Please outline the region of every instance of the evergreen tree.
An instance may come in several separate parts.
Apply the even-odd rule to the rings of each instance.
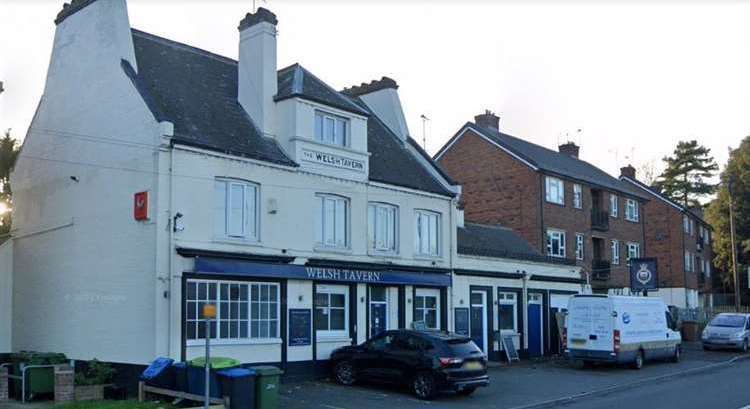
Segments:
[[[696,140],[690,141],[680,141],[674,151],[673,156],[664,157],[665,169],[655,182],[654,187],[666,196],[686,207],[700,206],[698,199],[715,192],[716,186],[705,181],[714,176],[719,169],[714,159],[710,154],[710,149],[698,144]]]
[[[10,231],[11,221],[12,197],[12,193],[10,185],[10,174],[12,170],[19,152],[18,143],[10,134],[10,130],[6,130],[4,137],[0,141],[0,210],[5,210],[0,213],[0,236],[6,234]]]
[[[738,148],[730,152],[730,156],[726,166],[721,175],[721,182],[716,197],[709,205],[706,213],[707,221],[713,226],[713,234],[712,238],[714,254],[714,264],[720,272],[722,284],[726,287],[733,287],[732,263],[729,213],[730,185],[734,213],[738,264],[738,273],[742,276],[740,265],[748,265],[750,261],[750,135],[743,140]]]

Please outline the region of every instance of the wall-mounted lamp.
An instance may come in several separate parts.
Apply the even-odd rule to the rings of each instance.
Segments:
[[[173,220],[173,232],[180,232],[184,230],[184,226],[178,226],[178,221],[183,217],[183,213],[178,212],[174,215]]]
[[[360,302],[363,303],[364,303],[365,299],[365,297],[363,296],[361,297],[360,298]]]
[[[304,297],[302,296],[304,295],[299,295],[298,297],[298,301],[301,302],[302,302]]]
[[[464,300],[462,299],[460,299],[459,302],[459,304],[463,305],[464,304]]]
[[[274,198],[270,198],[267,203],[267,210],[269,214],[277,214],[278,210],[278,203],[276,199]]]
[[[411,304],[412,303],[412,299],[410,298],[408,298],[407,301],[408,304]]]
[[[70,176],[70,179],[75,182],[77,183],[81,180],[76,176]]]

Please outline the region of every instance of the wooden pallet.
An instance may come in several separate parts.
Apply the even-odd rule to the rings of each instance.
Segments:
[[[146,393],[150,393],[160,395],[172,397],[177,399],[181,399],[199,402],[204,402],[204,396],[194,394],[146,385],[144,381],[139,381],[138,388],[138,401],[142,403],[145,399]],[[210,397],[209,400],[210,404],[220,405],[215,408],[225,407],[223,408],[229,408],[229,397],[220,398]]]

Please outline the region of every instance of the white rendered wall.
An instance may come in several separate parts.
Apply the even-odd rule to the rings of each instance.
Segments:
[[[13,291],[13,240],[8,239],[0,247],[0,353],[7,352],[11,352],[12,326]]]

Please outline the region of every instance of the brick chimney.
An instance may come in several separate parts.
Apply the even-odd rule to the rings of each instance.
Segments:
[[[275,135],[274,122],[274,113],[275,103],[273,98],[277,93],[278,84],[277,73],[277,19],[274,13],[260,6],[255,13],[249,13],[240,21],[238,29],[240,33],[238,68],[238,101],[265,136]]]
[[[636,170],[632,165],[628,164],[627,166],[623,167],[620,169],[621,173],[621,177],[626,177],[631,179],[636,180]]]
[[[558,149],[560,153],[566,154],[575,158],[579,158],[579,153],[580,147],[576,144],[573,142],[567,142],[567,143],[560,145],[559,145]]]
[[[475,124],[481,127],[497,130],[499,130],[499,117],[495,114],[489,110],[485,110],[483,114],[476,115],[474,119],[475,119]]]

